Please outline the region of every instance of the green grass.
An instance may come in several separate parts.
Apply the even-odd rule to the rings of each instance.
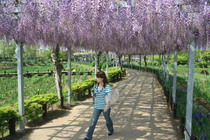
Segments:
[[[45,75],[41,76],[36,75],[30,78],[24,77],[24,93],[25,99],[29,98],[34,95],[38,94],[51,93],[56,93],[55,80],[53,76],[51,76]],[[18,91],[17,87],[18,85],[17,78],[18,77],[15,76],[11,77],[0,77],[0,107],[2,106],[13,105],[17,103],[18,97]],[[54,67],[52,66],[54,65],[48,64],[39,66],[36,65],[24,67],[24,69],[30,71],[28,72],[40,71],[38,72],[43,72]],[[72,69],[78,68],[77,69],[77,70],[84,71],[93,69],[94,68],[86,64],[76,63],[72,63]],[[73,83],[85,80],[89,77],[89,78],[94,76],[81,75],[77,74],[76,76],[72,76],[72,83]],[[63,88],[68,82],[68,76],[63,74],[62,78],[63,78],[62,82]],[[12,67],[7,69],[11,71],[16,71],[16,67]],[[67,66],[65,63],[64,66],[67,70]],[[4,70],[0,69],[0,73]]]
[[[54,71],[54,65],[52,64],[41,64],[37,65],[28,65],[23,67],[23,69],[24,73],[29,72],[39,72],[37,71],[41,72]],[[80,63],[72,62],[71,65],[71,69],[74,69],[74,71],[92,71],[94,70],[93,67],[89,66],[89,65],[84,63]],[[17,68],[16,66],[13,66],[5,68],[0,68],[0,73],[4,73],[6,70],[6,73],[17,73]],[[64,69],[63,71],[67,71],[68,67],[67,69],[67,64],[65,63],[63,63]]]

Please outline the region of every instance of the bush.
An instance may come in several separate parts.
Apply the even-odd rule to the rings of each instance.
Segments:
[[[206,51],[208,52],[204,52],[202,58],[202,60],[206,62],[210,62],[210,51]]]
[[[106,70],[106,62],[104,62],[102,66],[102,70]],[[108,65],[110,68],[112,64],[109,62]]]
[[[158,66],[159,64],[160,66],[161,61],[162,63],[162,58],[160,56],[156,55],[154,57],[154,61],[156,61]]]
[[[188,64],[188,54],[189,53],[185,52],[182,51],[178,53],[178,58],[177,62],[178,60],[177,64],[179,65],[183,65]]]
[[[10,120],[14,118],[17,123],[20,119],[20,114],[19,116],[17,110],[14,109],[10,107],[0,107],[0,132],[2,135],[2,137],[5,132],[4,129],[5,131],[5,127],[9,128],[8,127]]]
[[[100,61],[99,64],[99,68],[102,69],[102,65],[107,62]]]
[[[91,89],[96,82],[96,79],[94,78],[86,80],[85,81],[76,83],[72,83],[72,93],[77,96],[78,101],[79,100],[83,98],[84,95],[85,97],[85,92],[89,89]],[[64,89],[67,90],[67,88]]]
[[[153,66],[151,65],[155,66],[158,66],[160,64],[156,61],[152,62],[153,61],[149,61],[148,63],[147,61],[147,65]]]
[[[125,75],[125,69],[121,69],[123,70],[119,69],[113,68],[108,72],[108,80],[111,82],[113,82],[119,79],[120,77]]]
[[[14,118],[14,117],[18,120],[20,117],[18,114],[17,110],[14,109],[10,107],[0,107],[0,125],[3,125],[4,123],[8,123],[10,119]]]
[[[42,110],[42,105],[45,104],[54,104],[58,102],[58,99],[57,94],[51,93],[47,94],[44,94],[32,96],[30,99],[24,101],[24,104],[26,117],[32,120],[36,119],[37,118],[44,113],[44,110]]]
[[[24,101],[25,115],[28,119],[33,120],[37,118],[44,113],[44,110],[42,110],[42,105],[38,103],[34,102],[31,102],[30,100],[26,100]]]
[[[210,67],[210,62],[197,62],[196,65],[197,65],[201,68],[206,68]]]
[[[95,62],[93,61],[91,64],[92,68],[93,67],[95,66]]]
[[[44,94],[32,96],[29,100],[31,100],[29,101],[33,103],[44,104],[54,104],[59,101],[58,100],[57,94],[51,93],[47,94]]]
[[[71,87],[73,95],[75,95],[77,99],[77,100],[81,100],[84,96],[86,96],[85,94],[87,90],[90,90],[96,82],[96,79],[94,78],[90,79],[89,79],[82,82],[76,83],[72,83],[72,86]],[[111,68],[108,74],[108,78],[109,82],[113,82],[117,80],[122,76],[125,75],[125,69],[121,70],[122,69]],[[67,87],[64,87],[64,92],[67,92]]]
[[[188,64],[188,60],[187,56],[178,56],[178,60],[177,64],[179,65],[183,65]]]

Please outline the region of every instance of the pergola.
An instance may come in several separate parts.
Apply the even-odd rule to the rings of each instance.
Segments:
[[[190,53],[187,96],[186,131],[187,129],[186,139],[190,139],[191,133],[192,110],[193,98],[193,83],[194,79],[193,75],[194,63],[194,50],[200,48],[205,49],[208,47],[209,39],[208,41],[210,27],[208,23],[210,13],[209,0],[198,1],[192,0],[137,0],[139,1],[131,0],[124,1],[114,0],[29,0],[0,0],[0,39],[5,37],[9,40],[16,40],[18,51],[18,76],[19,112],[22,117],[24,115],[23,100],[23,83],[22,52],[23,45],[43,44],[54,47],[52,55],[57,71],[57,81],[60,81],[59,73],[62,69],[58,61],[59,46],[63,46],[67,48],[69,53],[68,64],[69,74],[70,76],[70,54],[72,49],[82,46],[85,49],[89,49],[97,51],[116,52],[120,55],[126,54],[133,55],[149,55],[175,53],[175,66],[173,92],[173,103],[176,103],[176,65],[178,51],[183,50],[189,50]],[[24,122],[21,121],[20,129],[24,129]],[[69,96],[71,91],[69,83]]]

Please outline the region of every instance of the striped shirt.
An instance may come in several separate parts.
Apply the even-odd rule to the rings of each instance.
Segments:
[[[94,104],[94,108],[97,109],[103,110],[105,108],[106,102],[106,95],[110,94],[112,90],[111,91],[111,86],[107,84],[105,88],[103,86],[102,89],[98,87],[98,84],[95,84],[94,86],[95,100]]]

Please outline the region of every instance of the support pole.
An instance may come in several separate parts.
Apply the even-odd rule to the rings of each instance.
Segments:
[[[97,51],[95,54],[95,75],[96,77],[97,70],[98,58],[97,54],[98,55]]]
[[[186,130],[187,132],[185,134],[185,140],[190,140],[191,135],[192,123],[192,115],[193,101],[194,79],[194,61],[195,49],[196,43],[194,39],[190,45],[189,56],[188,74],[187,91],[187,99],[186,116]]]
[[[67,63],[68,67],[68,103],[71,103],[71,50],[72,49],[68,48],[68,65]]]
[[[106,74],[108,74],[108,68],[109,58],[109,54],[107,50],[106,55]]]
[[[166,67],[166,80],[168,83],[169,79],[169,64],[170,54],[167,54],[167,58]]]
[[[131,65],[131,69],[133,69],[133,63],[132,65],[133,56],[131,54],[131,63],[130,63]]]
[[[139,71],[141,68],[141,55],[139,55]]]
[[[152,68],[154,71],[154,55],[152,55]]]
[[[162,67],[163,77],[166,78],[166,73],[165,60],[165,56],[166,55],[162,54]]]
[[[17,65],[18,73],[18,104],[19,114],[21,117],[21,119],[19,123],[20,131],[23,131],[25,129],[24,116],[25,113],[24,108],[24,85],[23,70],[23,44],[18,42],[16,43],[17,45],[17,57],[18,67]]]
[[[176,90],[177,76],[177,65],[178,51],[175,51],[174,56],[174,69],[173,82],[173,86],[172,93],[173,103],[172,108],[174,113],[174,117],[176,117]]]
[[[118,67],[118,63],[117,54],[115,54],[115,67]]]

